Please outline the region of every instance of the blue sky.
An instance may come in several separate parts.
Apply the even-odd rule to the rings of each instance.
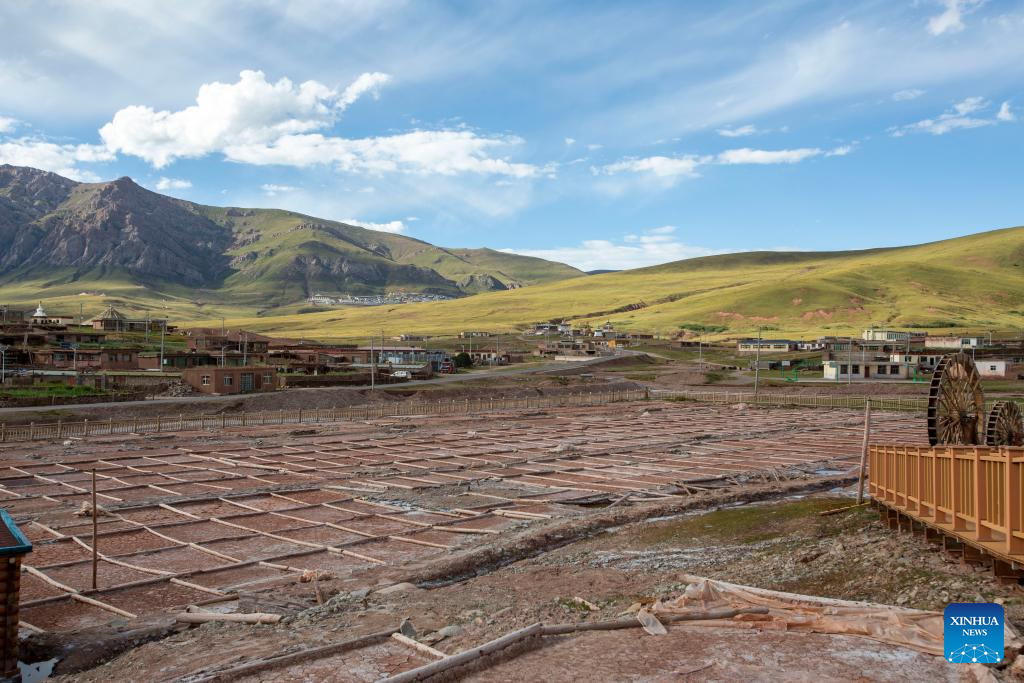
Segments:
[[[10,2],[0,4],[0,163],[34,165],[90,182],[128,175],[144,186],[189,200],[217,205],[279,207],[398,232],[444,246],[487,246],[561,260],[585,269],[634,267],[712,253],[756,249],[840,249],[916,243],[1024,223],[1021,120],[1024,115],[1024,2],[961,0],[850,2],[482,2],[275,0],[256,2],[106,0],[102,3]]]

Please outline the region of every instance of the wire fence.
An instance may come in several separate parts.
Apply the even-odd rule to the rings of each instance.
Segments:
[[[829,408],[863,408],[869,399],[873,409],[903,411],[925,411],[929,405],[927,397],[877,396],[855,396],[770,393],[705,391],[681,390],[650,390],[650,397],[660,399],[692,400],[701,402],[734,404],[743,403],[754,405]]]
[[[163,415],[101,420],[63,421],[12,425],[0,422],[0,442],[6,442],[82,438],[111,435],[210,430],[230,427],[313,424],[405,416],[465,415],[495,411],[602,405],[617,402],[647,399],[648,393],[645,389],[621,389],[609,391],[580,392],[548,396],[471,398],[452,400],[392,402],[341,407],[192,415]]]

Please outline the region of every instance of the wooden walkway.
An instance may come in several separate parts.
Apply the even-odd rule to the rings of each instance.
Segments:
[[[945,541],[948,548],[962,553],[965,560],[994,559],[997,575],[1001,566],[1014,573],[1024,567],[1024,502],[1021,491],[1024,484],[1024,447],[952,446],[928,447],[878,444],[870,447],[869,483],[868,490],[873,499],[895,514],[888,517],[897,526],[901,525],[900,514],[909,518],[911,530],[915,521],[929,529],[939,532],[953,542]]]

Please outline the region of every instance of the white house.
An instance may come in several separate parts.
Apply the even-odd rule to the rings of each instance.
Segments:
[[[877,329],[871,328],[862,332],[862,340],[871,341],[907,342],[911,337],[922,336],[918,333],[902,330]]]
[[[1012,361],[1007,359],[978,359],[974,362],[980,376],[990,378],[1004,378],[1012,375],[1016,367]]]
[[[905,363],[913,367],[932,370],[937,366],[944,354],[910,353],[899,352],[890,354],[890,361],[897,363]]]
[[[945,336],[943,337],[927,337],[924,343],[925,349],[968,350],[983,347],[982,337],[958,336]]]
[[[907,379],[910,375],[910,367],[905,363],[878,361],[872,361],[848,363],[843,361],[832,360],[823,362],[823,379],[836,381],[851,380],[900,380]]]

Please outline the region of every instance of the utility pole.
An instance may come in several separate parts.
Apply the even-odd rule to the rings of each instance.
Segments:
[[[0,343],[0,387],[5,383],[6,373],[6,352],[9,347]]]
[[[699,359],[698,366],[700,370],[703,370],[702,349],[702,341],[703,333],[701,333],[698,338],[698,345]]]
[[[160,363],[159,368],[162,373],[164,368],[165,345],[166,319],[162,323],[161,329],[160,348]],[[148,328],[148,322],[147,325]]]
[[[755,360],[755,380],[754,395],[756,401],[759,385],[759,362],[761,343],[762,328],[759,325],[758,331]]]
[[[224,316],[222,316],[222,323],[221,336],[226,336],[225,320]]]
[[[853,337],[849,337],[848,360],[848,385],[852,384],[852,363]]]
[[[247,365],[247,333],[243,334],[242,341],[242,355],[243,353],[242,365],[245,366]]]
[[[374,341],[371,333],[370,342],[370,361],[371,383],[371,391],[375,390],[375,358],[373,344]]]

